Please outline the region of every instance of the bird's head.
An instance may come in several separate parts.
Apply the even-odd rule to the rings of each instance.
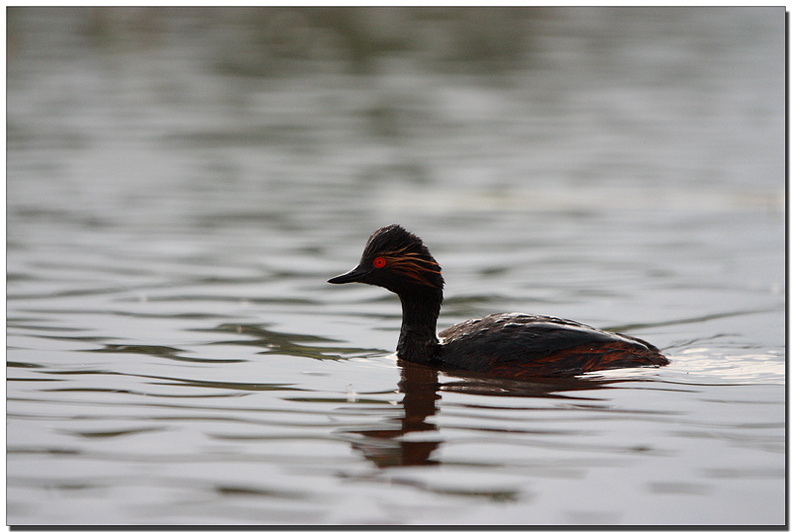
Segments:
[[[401,227],[394,224],[379,229],[371,235],[365,247],[359,264],[352,270],[342,275],[332,278],[328,282],[334,284],[343,284],[357,282],[380,286],[398,294],[421,290],[443,291],[443,279],[440,267],[420,238]]]

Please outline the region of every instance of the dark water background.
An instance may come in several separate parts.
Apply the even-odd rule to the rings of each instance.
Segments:
[[[785,518],[784,8],[594,9],[62,9],[28,8],[8,10],[7,221],[7,521],[11,524],[782,524]],[[326,279],[353,267],[370,232],[395,221],[421,235],[444,267],[448,287],[440,326],[494,312],[517,311],[557,315],[637,335],[661,347],[673,362],[669,367],[606,372],[581,379],[521,384],[468,379],[399,366],[393,356],[401,311],[393,295],[369,286],[327,286]]]

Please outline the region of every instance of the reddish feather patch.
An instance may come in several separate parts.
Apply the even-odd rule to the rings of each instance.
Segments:
[[[615,341],[603,343],[587,344],[566,349],[556,351],[549,355],[523,363],[513,361],[508,364],[498,364],[497,361],[486,371],[489,375],[506,378],[521,378],[547,376],[565,376],[611,369],[645,366],[662,366],[668,364],[668,360],[662,355],[642,349],[637,349],[633,346],[624,342]]]

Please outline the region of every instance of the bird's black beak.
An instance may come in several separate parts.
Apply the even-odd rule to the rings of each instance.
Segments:
[[[343,284],[357,282],[363,282],[368,273],[365,269],[361,268],[361,266],[357,266],[357,267],[350,271],[346,273],[330,279],[329,278],[328,283],[335,284]]]

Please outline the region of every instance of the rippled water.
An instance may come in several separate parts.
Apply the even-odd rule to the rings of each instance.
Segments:
[[[104,39],[89,31],[92,11],[44,10],[11,12],[8,78],[7,281],[7,520],[9,524],[783,524],[785,517],[784,12],[775,10],[550,10],[535,18],[521,65],[484,74],[441,68],[416,51],[377,58],[368,73],[347,73],[340,59],[277,77],[230,74],[218,65],[246,56],[240,16],[216,17],[193,11],[166,11],[152,31],[132,24],[147,12],[115,11]],[[395,221],[420,234],[443,266],[448,288],[440,327],[493,312],[520,311],[557,315],[632,334],[658,345],[673,362],[667,367],[611,371],[582,378],[517,383],[448,375],[419,367],[401,367],[393,355],[401,311],[393,295],[371,286],[329,286],[325,280],[354,266],[367,236],[379,226]]]

